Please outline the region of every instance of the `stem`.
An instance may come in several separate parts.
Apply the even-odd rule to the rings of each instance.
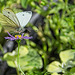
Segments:
[[[22,74],[25,75],[21,68],[20,69],[20,65],[19,64],[19,68]]]
[[[17,75],[19,75],[19,71],[17,67],[16,66]]]
[[[47,65],[47,56],[45,52],[44,54],[44,59],[43,57],[44,61],[44,71]]]
[[[16,67],[17,75],[20,75],[19,72],[18,68],[14,60],[13,63],[14,63]]]
[[[20,43],[20,39],[18,42],[18,54],[17,59],[18,69],[19,67],[19,53]]]
[[[17,58],[18,70],[20,70],[23,75],[25,75],[20,66],[19,57],[19,52],[20,44],[21,40],[19,40],[17,41],[18,45],[18,54]]]
[[[47,54],[46,56],[47,49],[45,41],[43,41],[43,47],[44,53],[43,57],[44,61],[44,70],[46,68],[47,64]]]
[[[27,47],[29,51],[30,49],[29,40],[26,40],[27,44]]]

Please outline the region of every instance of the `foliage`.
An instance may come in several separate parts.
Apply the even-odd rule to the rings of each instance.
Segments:
[[[73,50],[68,50],[60,52],[59,56],[60,54],[60,58],[62,62],[61,63],[57,61],[54,61],[47,66],[47,71],[52,73],[57,72],[57,73],[61,72],[65,74],[63,75],[68,74],[68,71],[66,71],[70,68],[71,68],[70,71],[71,74],[75,72],[74,71],[75,67],[74,69],[75,64],[75,60],[74,62],[75,58],[75,51]]]
[[[20,46],[20,54],[19,52],[20,56],[20,65],[23,70],[30,70],[34,68],[37,69],[38,68],[42,68],[42,60],[38,54],[37,52],[32,49],[28,50],[26,47],[22,46]],[[3,60],[6,60],[9,66],[14,67],[18,66],[17,65],[16,62],[17,64],[17,56],[16,58],[17,54],[16,55],[17,51],[17,48],[16,50],[11,53],[11,52],[6,53],[3,58],[5,59]],[[21,52],[21,50],[22,50],[22,51]]]
[[[60,75],[62,72],[65,75],[73,75],[75,74],[74,69],[75,71],[75,1],[73,0],[70,4],[70,1],[68,0],[59,0],[56,2],[53,1],[55,0],[1,0],[0,3],[1,3],[0,5],[1,9],[0,7],[1,12],[3,8],[8,7],[13,8],[13,9],[15,13],[21,11],[29,10],[33,11],[33,15],[35,13],[37,13],[41,16],[42,20],[43,21],[38,22],[38,18],[37,21],[34,23],[38,25],[37,26],[38,30],[36,32],[36,25],[28,24],[34,31],[36,35],[37,33],[37,37],[33,36],[33,40],[31,41],[30,39],[29,44],[28,46],[27,44],[23,47],[26,48],[25,51],[23,51],[24,49],[21,49],[20,54],[20,65],[25,68],[22,69],[26,72],[26,75],[49,75],[47,74],[56,75]],[[15,61],[16,63],[16,58],[17,52],[16,54],[17,49],[12,52],[8,52],[4,54],[3,59],[4,60],[6,60],[9,66],[14,67],[15,67],[14,62],[11,61]],[[0,39],[0,44],[2,45],[4,44],[4,40],[5,39],[1,38],[7,35],[1,36],[3,35],[0,35],[1,41]],[[2,29],[0,25],[0,34],[4,34],[4,33]],[[33,31],[32,34],[34,35]],[[27,39],[26,42],[27,43]]]

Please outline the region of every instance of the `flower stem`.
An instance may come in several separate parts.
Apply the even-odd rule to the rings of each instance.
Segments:
[[[13,63],[14,63],[16,67],[17,75],[20,75],[19,72],[18,68],[14,60]]]
[[[25,75],[20,66],[19,57],[19,52],[20,44],[21,40],[19,40],[17,41],[18,45],[18,54],[17,58],[18,70],[20,70],[23,75]]]
[[[18,69],[20,64],[19,63],[19,52],[20,44],[20,40],[18,40],[18,52],[17,61],[18,67]]]
[[[17,69],[16,67],[17,75],[19,75],[18,67]]]

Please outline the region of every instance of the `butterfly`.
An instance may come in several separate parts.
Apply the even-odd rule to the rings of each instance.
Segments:
[[[0,23],[3,27],[4,28],[5,32],[9,31],[8,32],[21,32],[24,31],[24,27],[27,25],[28,22],[29,22],[29,20],[31,19],[32,13],[31,11],[20,12],[15,14],[12,10],[8,8],[3,9],[2,13],[0,13]],[[2,14],[3,13],[3,14]]]

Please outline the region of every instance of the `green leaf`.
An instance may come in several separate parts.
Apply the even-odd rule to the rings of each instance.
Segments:
[[[28,2],[28,0],[21,0],[21,4],[23,8],[27,8]]]
[[[21,0],[21,4],[23,8],[27,8],[27,7],[30,2],[31,1],[33,0]]]
[[[35,50],[32,49],[28,51],[30,52],[25,56],[22,58],[20,58],[21,63],[23,63],[23,62],[27,64],[22,65],[24,64],[21,64],[22,69],[25,70],[29,70],[35,68],[42,68],[42,60],[40,56],[39,55]]]
[[[75,75],[75,73],[67,72],[63,75]]]
[[[74,59],[74,54],[75,54],[74,50],[70,49],[71,50],[68,50],[60,52],[60,54],[59,54],[62,62],[65,63],[69,60],[72,59]]]
[[[5,59],[3,60],[10,61],[15,61],[15,60],[17,56],[15,51],[11,52],[6,53],[3,57]]]
[[[61,72],[62,71],[60,67],[62,65],[57,61],[55,61],[51,63],[47,66],[47,69],[46,67],[47,71],[52,73],[55,72]]]
[[[23,57],[29,53],[27,52],[29,52],[27,48],[23,46],[20,46],[19,53],[20,57]],[[19,48],[15,49],[18,50],[18,49]]]
[[[8,60],[7,62],[8,66],[15,68],[17,67],[17,63],[15,59],[15,61],[10,61]]]
[[[31,41],[30,44],[31,46],[35,47],[37,45],[35,43]]]
[[[20,51],[20,59],[19,60],[20,60],[20,65],[22,70],[26,71],[25,70],[30,70],[34,68],[42,68],[43,65],[42,60],[40,56],[34,49],[28,50],[25,46],[21,46],[19,51]],[[16,63],[17,63],[17,59],[14,61],[14,63],[13,63],[13,61],[7,61],[8,65],[12,67],[16,67],[17,64]],[[26,55],[25,52],[27,52]],[[23,52],[22,50],[24,50]],[[16,50],[17,53],[17,50]],[[15,63],[15,65],[14,64]],[[27,50],[28,50],[28,51]],[[23,55],[22,54],[23,54]],[[24,54],[25,54],[25,55]]]
[[[71,68],[70,72],[73,73],[75,73],[75,67]]]

